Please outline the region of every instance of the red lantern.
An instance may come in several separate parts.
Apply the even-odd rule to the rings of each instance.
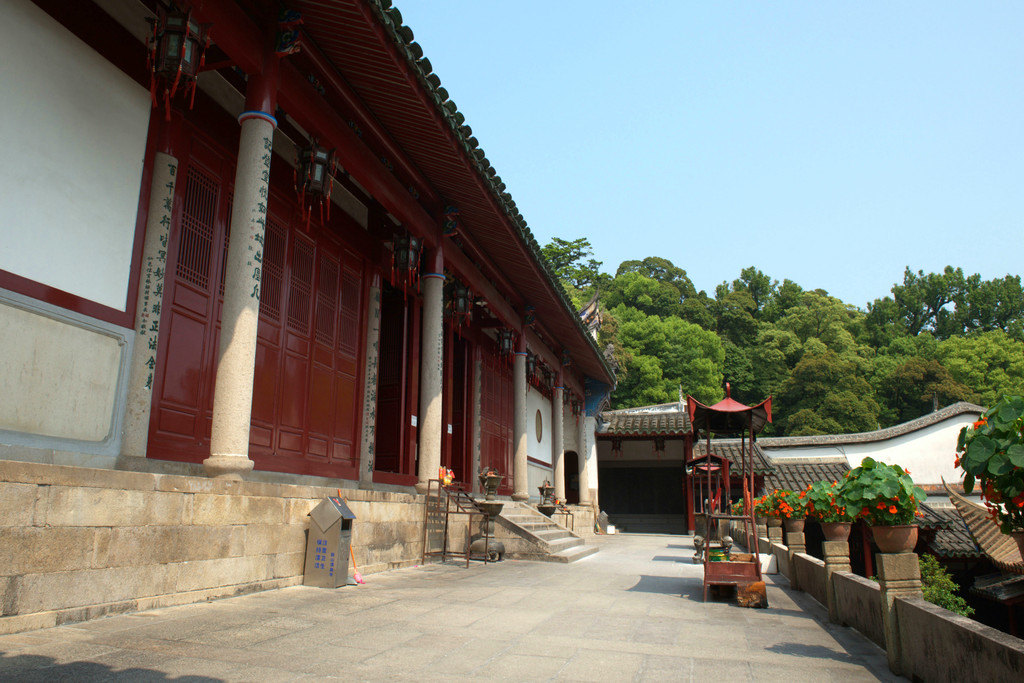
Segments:
[[[193,21],[190,13],[185,13],[177,9],[165,10],[161,8],[153,25],[153,32],[148,42],[148,59],[151,72],[151,95],[153,106],[157,107],[157,80],[163,83],[163,98],[168,120],[170,116],[170,99],[176,94],[179,84],[190,91],[190,110],[194,101],[197,75],[201,70],[205,60],[205,52],[209,44],[208,27]]]
[[[333,182],[337,164],[334,152],[318,145],[316,139],[311,139],[309,148],[299,150],[296,166],[296,189],[300,199],[301,209],[308,223],[312,202],[307,207],[306,198],[308,194],[313,201],[318,202],[321,210],[321,221],[325,220],[324,204],[327,206],[326,217],[329,221],[330,200],[333,187]]]
[[[398,281],[402,283],[403,291],[418,281],[421,245],[421,241],[413,235],[406,233],[395,237],[393,241],[392,254],[392,284]]]

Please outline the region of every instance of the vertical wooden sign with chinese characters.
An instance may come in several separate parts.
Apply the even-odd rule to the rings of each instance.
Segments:
[[[155,158],[147,221],[140,282],[136,309],[135,338],[121,451],[123,455],[145,457],[149,429],[154,371],[156,366],[161,312],[166,272],[168,241],[178,170],[178,159],[165,153],[156,153]]]
[[[381,317],[381,277],[379,273],[375,273],[372,278],[369,290],[363,400],[363,419],[360,449],[359,477],[361,483],[367,487],[371,486],[375,462],[376,418],[379,362],[379,348]]]

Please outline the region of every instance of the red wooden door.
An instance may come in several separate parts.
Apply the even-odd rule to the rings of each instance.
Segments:
[[[314,225],[311,232],[291,209],[291,194],[272,192],[265,234],[249,453],[259,469],[355,479],[358,471],[357,437],[361,422],[360,382],[362,369],[366,267],[362,256],[346,248],[330,229]],[[231,197],[228,189],[234,160],[195,138],[179,182],[181,205],[172,224],[169,238],[166,307],[161,318],[159,361],[154,370],[153,410],[148,454],[154,458],[200,462],[208,456]]]
[[[209,322],[219,319],[225,231],[229,210],[229,185],[233,165],[230,158],[197,138],[191,138],[189,152],[179,170],[178,200],[169,234],[164,303],[160,324],[158,362],[154,367],[153,398],[148,453],[150,457],[198,462],[209,455],[209,425],[214,375],[218,351],[217,326]]]
[[[508,495],[512,490],[513,462],[512,441],[513,417],[512,394],[512,375],[509,363],[500,357],[494,344],[490,343],[482,346],[481,383],[481,467],[492,467],[505,477],[498,492]]]

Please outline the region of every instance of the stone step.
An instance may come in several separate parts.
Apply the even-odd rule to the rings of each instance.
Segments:
[[[570,537],[547,542],[548,549],[553,553],[557,553],[566,549],[585,545],[581,538]]]
[[[550,528],[552,529],[532,530],[535,535],[548,542],[552,542],[558,540],[568,538],[575,538],[575,536],[566,530],[557,528]]]
[[[594,545],[581,545],[568,548],[552,554],[546,559],[550,561],[567,563],[574,562],[594,554],[600,549]]]

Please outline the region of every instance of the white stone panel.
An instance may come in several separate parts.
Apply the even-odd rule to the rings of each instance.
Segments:
[[[118,310],[126,310],[128,288],[146,140],[151,105],[148,92],[27,0],[5,1],[0,29],[0,147],[3,151],[0,178],[0,268]]]
[[[122,351],[119,340],[111,336],[8,305],[0,302],[0,385],[0,430],[99,443],[108,438],[112,429]]]
[[[550,400],[530,385],[527,394],[527,429],[528,457],[552,465],[552,427],[551,423],[552,413]]]

